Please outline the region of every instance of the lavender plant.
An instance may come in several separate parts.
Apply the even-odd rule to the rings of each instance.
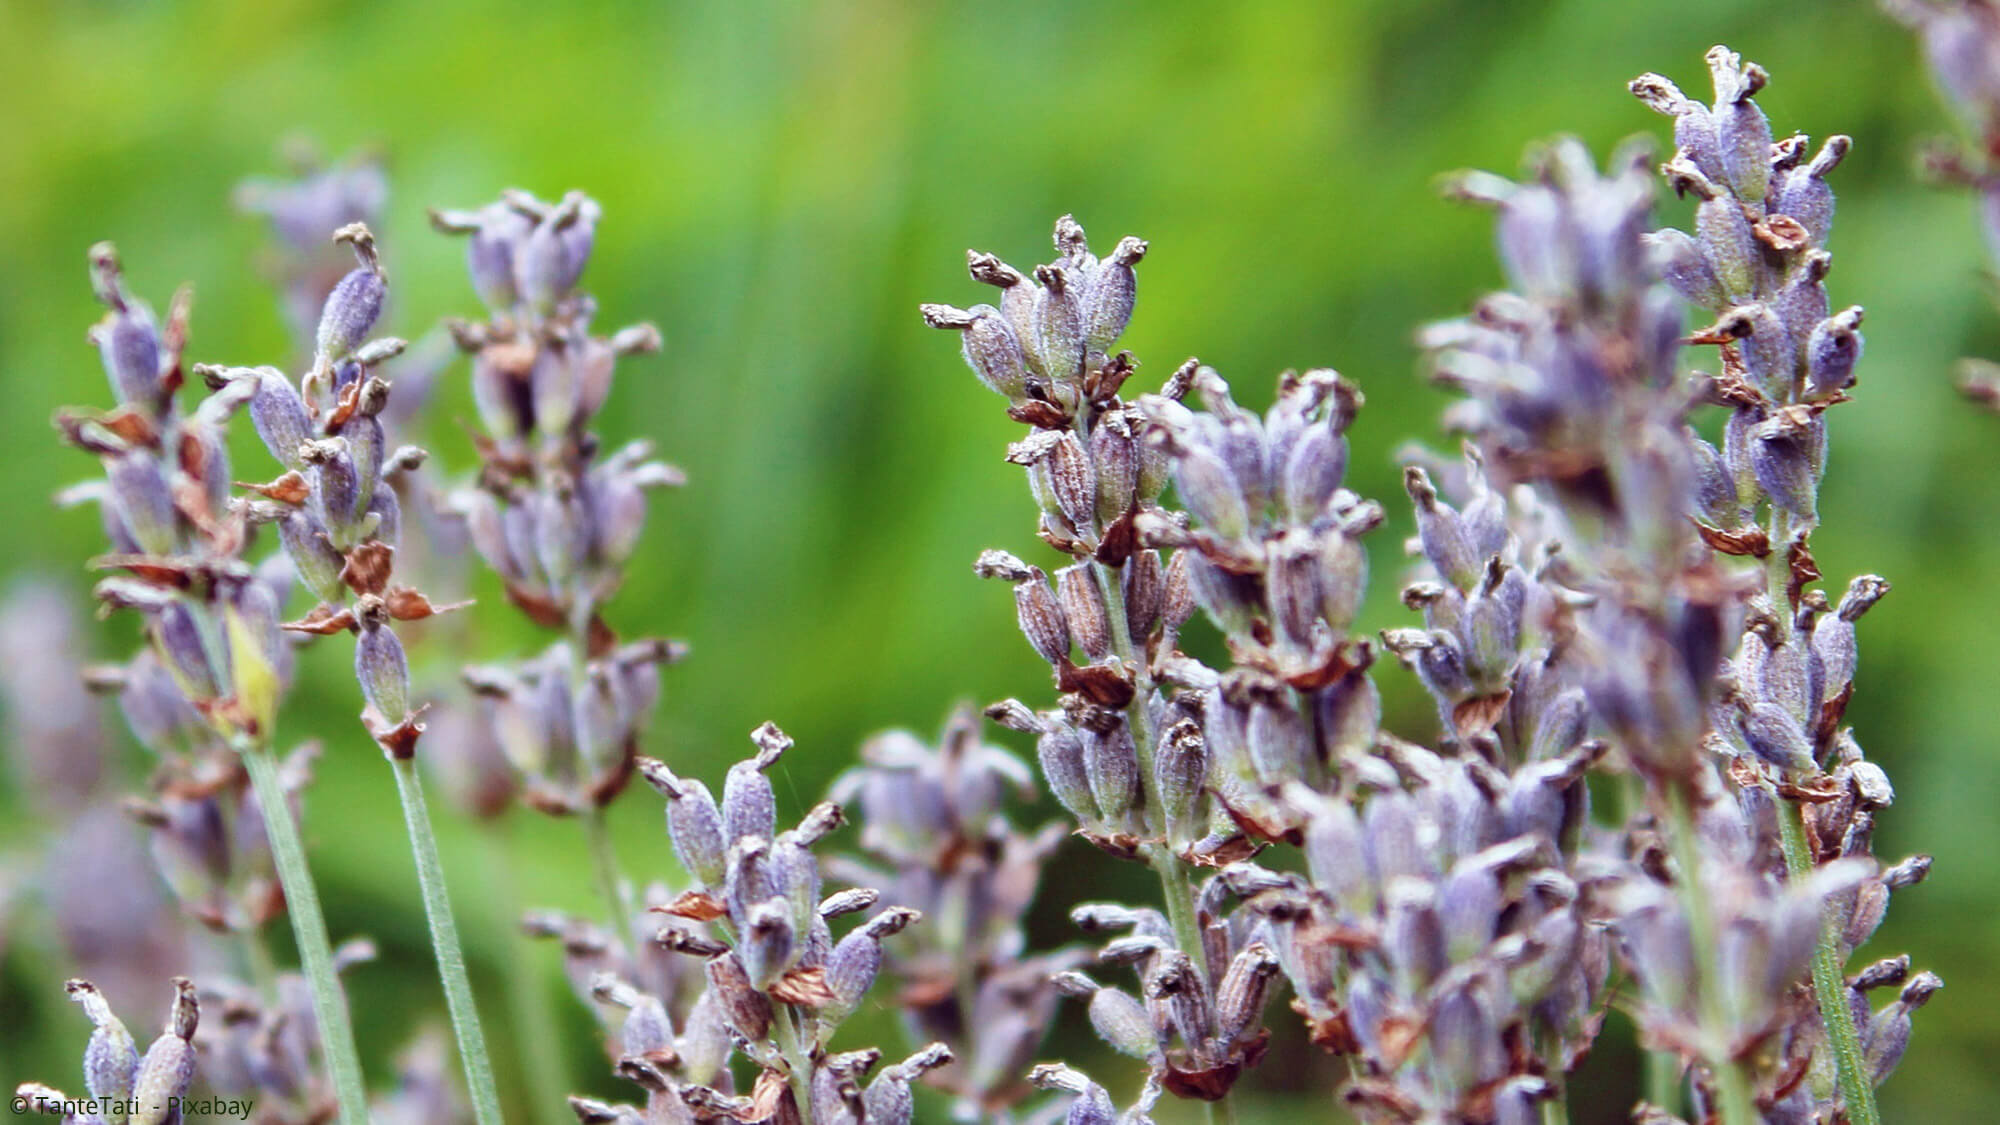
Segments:
[[[1070,1121],[1144,1120],[1162,1093],[1219,1101],[1262,1051],[1261,1011],[1281,978],[1316,1043],[1351,1060],[1344,1100],[1366,1120],[1509,1122],[1563,1117],[1563,1078],[1594,1042],[1622,975],[1646,1043],[1688,1069],[1698,1120],[1878,1120],[1872,1099],[1938,980],[1893,957],[1847,978],[1844,967],[1880,922],[1889,894],[1924,876],[1926,856],[1883,868],[1868,848],[1875,816],[1894,795],[1841,720],[1855,684],[1855,623],[1889,588],[1861,575],[1837,604],[1819,589],[1809,543],[1826,453],[1825,413],[1855,384],[1861,309],[1831,310],[1825,287],[1833,200],[1825,181],[1850,142],[1775,141],[1753,99],[1766,75],[1721,47],[1708,55],[1717,99],[1702,106],[1654,74],[1632,83],[1641,100],[1677,121],[1667,183],[1697,200],[1695,232],[1649,229],[1653,190],[1643,146],[1623,149],[1601,175],[1576,141],[1543,149],[1522,184],[1475,172],[1454,179],[1455,194],[1495,206],[1511,291],[1421,335],[1437,378],[1467,395],[1447,419],[1468,441],[1462,466],[1421,454],[1406,472],[1422,566],[1403,598],[1425,621],[1380,636],[1436,702],[1442,733],[1433,749],[1382,732],[1369,642],[1349,636],[1366,572],[1359,539],[1383,520],[1380,508],[1339,488],[1359,392],[1330,371],[1286,376],[1264,417],[1238,407],[1219,375],[1191,360],[1156,394],[1120,400],[1131,357],[1110,352],[1131,310],[1137,239],[1099,261],[1069,218],[1057,224],[1057,261],[1026,274],[975,252],[969,272],[1003,291],[998,306],[924,306],[926,323],[962,333],[966,361],[1031,432],[1008,456],[1029,469],[1045,541],[1073,560],[1056,573],[989,551],[977,571],[1013,584],[1022,632],[1055,670],[1063,707],[1043,715],[1010,700],[989,714],[1036,737],[1044,776],[1090,840],[1160,871],[1165,911],[1105,904],[1077,911],[1086,929],[1118,931],[1098,959],[1138,970],[1137,995],[1071,970],[1057,976],[1109,1044],[1147,1063],[1146,1089],[1121,1118],[1107,1090],[1069,1067],[1042,1068],[1037,1081],[1073,1095]],[[1177,649],[1178,632],[1198,604],[1224,635],[1234,667],[1212,670]],[[1590,814],[1590,772],[1623,777],[1626,822],[1614,828]],[[1677,1121],[1681,1091],[1665,1069],[1641,1118]],[[1716,346],[1719,374],[1680,374],[1683,347]],[[1303,848],[1303,874],[1256,861],[1273,844]],[[1720,450],[1697,433],[1700,407],[1727,409]],[[1715,316],[1715,324],[1684,338],[1684,300]],[[1898,999],[1871,1013],[1865,994],[1891,986]],[[1186,513],[1158,503],[1169,477]]]
[[[283,572],[253,568],[243,557],[252,529],[251,505],[233,501],[225,428],[230,417],[255,397],[256,387],[236,381],[185,415],[177,405],[190,302],[183,289],[164,324],[122,285],[115,251],[103,243],[90,254],[97,296],[111,311],[92,332],[119,405],[110,412],[66,410],[56,420],[67,441],[100,459],[106,480],[70,489],[63,499],[99,503],[114,550],[95,565],[120,572],[99,582],[96,596],[107,609],[134,610],[142,617],[150,652],[116,677],[136,731],[186,755],[187,790],[170,785],[152,820],[168,863],[192,876],[179,889],[193,892],[199,880],[256,871],[267,846],[312,990],[314,1018],[324,1044],[329,1077],[344,1122],[361,1122],[366,1112],[350,1023],[334,975],[332,951],[272,739],[288,656],[280,627]],[[268,892],[229,905],[225,896],[210,899],[203,913],[222,928],[250,928],[274,914],[277,902]]]
[[[490,310],[485,322],[452,322],[453,339],[472,356],[472,388],[483,427],[477,480],[451,497],[475,550],[504,583],[508,599],[532,621],[565,636],[531,661],[467,669],[464,679],[484,701],[506,755],[524,779],[523,800],[542,812],[583,818],[610,915],[619,933],[635,909],[604,826],[604,810],[630,782],[640,726],[659,694],[657,668],[682,656],[682,646],[661,639],[621,643],[599,612],[617,588],[644,526],[646,490],[682,482],[679,470],[650,458],[650,445],[637,441],[607,454],[588,427],[610,397],[617,359],[658,350],[661,336],[649,323],[627,327],[608,339],[590,335],[597,303],[576,287],[592,251],[600,207],[579,191],[551,204],[514,190],[477,212],[434,211],[438,229],[468,236],[467,264],[476,292]]]
[[[330,290],[319,322],[312,366],[296,385],[278,368],[196,367],[216,388],[245,399],[257,433],[285,473],[255,490],[264,502],[249,506],[254,518],[275,524],[287,556],[318,603],[307,616],[285,628],[308,635],[356,634],[354,670],[365,704],[361,719],[391,764],[413,851],[440,973],[476,1117],[485,1125],[501,1120],[497,1095],[415,758],[424,708],[411,699],[408,659],[392,624],[423,619],[459,606],[438,606],[412,587],[392,583],[402,508],[392,485],[396,475],[421,465],[427,454],[413,445],[390,450],[382,420],[392,387],[372,369],[404,348],[401,339],[369,339],[385,300],[387,281],[369,229],[353,223],[334,232],[334,242],[351,245],[359,262]]]

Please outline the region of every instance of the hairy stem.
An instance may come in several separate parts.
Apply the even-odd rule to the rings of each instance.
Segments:
[[[500,1125],[502,1120],[491,1064],[479,1020],[431,823],[413,758],[396,758],[391,761],[415,859],[435,956],[475,1118],[479,1125]]]
[[[811,1098],[811,1082],[812,1066],[794,1022],[795,1010],[788,1004],[779,1003],[771,1021],[773,1037],[787,1065],[789,1083],[796,1104],[800,1125],[812,1125]]]
[[[1872,1085],[1849,1005],[1836,918],[1830,909],[1824,914],[1811,964],[1814,993],[1834,1059],[1839,1087],[1851,1125],[1881,1125]],[[1790,877],[1796,882],[1809,878],[1815,869],[1802,822],[1803,805],[1780,800],[1781,809],[1787,805],[1796,806],[1780,812],[1781,840]]]
[[[236,746],[248,772],[262,815],[299,951],[302,970],[310,985],[313,1007],[341,1125],[367,1125],[369,1119],[365,1086],[347,1005],[335,975],[328,932],[297,826],[292,816],[276,760],[266,744],[238,738]]]

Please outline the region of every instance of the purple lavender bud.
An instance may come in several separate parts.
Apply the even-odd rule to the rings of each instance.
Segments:
[[[1108,526],[1136,502],[1139,481],[1141,453],[1134,427],[1136,422],[1123,411],[1104,415],[1092,431],[1089,447],[1089,459],[1094,467],[1096,491],[1094,511],[1098,521]]]
[[[1815,462],[1819,435],[1814,432],[1820,421],[1796,407],[1780,410],[1756,426],[1748,450],[1748,460],[1758,485],[1774,504],[1810,524],[1817,521],[1816,507],[1818,474]]]
[[[1723,526],[1728,526],[1737,520],[1739,503],[1735,480],[1714,446],[1698,437],[1689,437],[1688,446],[1691,453],[1697,490],[1696,499],[1702,515],[1711,522]]]
[[[1307,425],[1278,468],[1280,493],[1287,517],[1295,523],[1309,523],[1323,511],[1339,487],[1344,476],[1348,455],[1347,439],[1330,424]]]
[[[84,1053],[83,1066],[86,1087],[93,1098],[122,1101],[132,1096],[140,1061],[136,1043],[124,1024],[117,1018],[100,992],[87,980],[70,980],[65,986],[72,1000],[81,1005],[93,1025],[93,1032]]]
[[[1432,1017],[1430,1039],[1437,1057],[1441,1081],[1447,1089],[1468,1090],[1484,1086],[1504,1075],[1506,1070],[1503,1042],[1497,1022],[1489,1008],[1486,991],[1475,981],[1446,991],[1437,1001]]]
[[[506,543],[507,553],[519,574],[516,581],[535,586],[545,586],[548,580],[541,568],[539,549],[541,541],[538,522],[542,507],[530,494],[514,493],[500,512],[501,530]]]
[[[1039,736],[1037,744],[1038,763],[1051,792],[1062,806],[1081,822],[1092,825],[1100,819],[1092,792],[1090,776],[1085,767],[1085,751],[1082,739],[1073,728],[1063,725],[1051,727]]]
[[[1863,351],[1863,339],[1858,330],[1863,310],[1858,306],[1851,306],[1838,314],[1820,321],[1813,330],[1807,344],[1807,373],[1804,397],[1809,401],[1817,401],[1831,396],[1855,384],[1854,369]]]
[[[1096,352],[1108,352],[1122,334],[1130,320],[1136,297],[1136,275],[1133,268],[1147,252],[1148,244],[1140,239],[1128,236],[1121,240],[1111,254],[1100,262],[1092,277],[1084,301],[1083,319],[1087,346]]]
[[[90,334],[100,351],[101,360],[119,404],[156,410],[164,389],[160,371],[161,343],[158,330],[149,311],[138,301],[128,301],[123,307],[114,309]]]
[[[1461,589],[1469,589],[1478,579],[1483,561],[1475,555],[1473,545],[1466,539],[1457,511],[1441,500],[1426,471],[1421,466],[1408,466],[1404,472],[1405,488],[1415,505],[1419,537],[1426,557],[1442,577]]]
[[[761,990],[769,988],[794,962],[799,951],[798,935],[792,921],[788,904],[784,898],[771,898],[752,906],[742,920],[743,930],[738,949],[745,971],[753,986]]]
[[[1675,143],[1709,178],[1721,177],[1722,169],[1714,117],[1705,106],[1685,96],[1673,82],[1658,74],[1646,73],[1629,82],[1628,89],[1655,112],[1675,118]]]
[[[1128,636],[1137,641],[1150,636],[1162,618],[1166,603],[1167,590],[1165,573],[1157,550],[1142,550],[1131,557],[1123,568],[1120,577],[1127,619]]]
[[[1687,160],[1678,156],[1664,166],[1667,177],[1678,193],[1692,192],[1700,199],[1696,211],[1695,236],[1707,255],[1710,267],[1729,299],[1734,302],[1746,299],[1753,293],[1757,266],[1761,258],[1761,251],[1750,223],[1738,201]]]
[[[1091,563],[1079,562],[1057,571],[1056,578],[1063,616],[1076,643],[1092,661],[1103,660],[1113,652],[1111,628],[1102,592]],[[1037,584],[1032,581],[1023,585],[1031,587]]]
[[[1810,773],[1817,767],[1811,742],[1798,721],[1786,708],[1774,703],[1756,703],[1741,718],[1740,727],[1747,745],[1759,758],[1779,768],[1797,773]]]
[[[1809,345],[1813,329],[1831,314],[1830,300],[1824,282],[1831,266],[1831,255],[1819,250],[1807,250],[1802,253],[1800,263],[1790,270],[1786,280],[1770,303],[1773,310],[1791,334],[1800,355],[1810,360]]]
[[[1184,560],[1187,588],[1194,602],[1198,603],[1226,635],[1245,635],[1250,633],[1258,608],[1258,585],[1253,577],[1229,573],[1197,552],[1181,551],[1176,554],[1176,560]]]
[[[862,1120],[871,1125],[910,1125],[914,1115],[914,1101],[911,1085],[926,1071],[952,1062],[952,1053],[941,1044],[933,1044],[900,1063],[885,1069],[864,1091]]]
[[[444,212],[433,213],[433,224],[449,232],[469,232],[466,260],[468,273],[482,302],[495,311],[510,309],[518,298],[514,274],[514,259],[518,248],[533,228],[529,219],[506,203],[494,203],[474,213]]]
[[[1752,383],[1774,402],[1783,403],[1789,401],[1798,376],[1798,353],[1792,333],[1768,306],[1759,302],[1734,308],[1719,320],[1716,327],[1721,331],[1739,338],[1745,368]]]
[[[373,528],[369,537],[391,546],[397,545],[400,539],[401,505],[393,488],[382,487],[376,489],[363,516],[364,521],[373,520]]]
[[[791,919],[794,930],[800,933],[808,932],[817,913],[820,890],[820,873],[813,855],[795,832],[782,833],[774,840],[768,862],[774,882],[787,901],[792,911]]]
[[[535,227],[517,247],[514,254],[515,284],[522,297],[537,309],[548,312],[573,289],[587,263],[593,243],[595,223],[602,214],[598,206],[580,193],[570,192],[558,206],[544,211]]]
[[[380,599],[370,595],[359,600],[357,616],[361,629],[355,649],[355,673],[365,700],[390,726],[400,725],[409,715],[409,669],[403,647],[390,626],[387,610]]]
[[[539,350],[528,374],[529,399],[535,428],[549,435],[562,434],[584,417],[581,412],[583,383],[581,377],[579,347],[564,339],[560,346],[548,346]]]
[[[1120,989],[1106,987],[1096,989],[1088,998],[1088,1013],[1092,1028],[1104,1042],[1122,1054],[1141,1060],[1149,1060],[1158,1055],[1160,1049],[1147,1010],[1138,999]]]
[[[156,649],[184,695],[192,701],[212,700],[223,694],[201,623],[185,602],[176,600],[169,603],[153,616],[151,623]]]
[[[1251,512],[1245,496],[1243,483],[1225,460],[1207,445],[1193,445],[1178,450],[1173,460],[1173,477],[1181,499],[1200,525],[1223,539],[1237,540],[1245,538],[1249,532]]]
[[[312,504],[335,546],[352,548],[360,539],[359,520],[365,508],[364,489],[346,440],[338,437],[305,443],[299,453],[312,472]]]
[[[1853,679],[1857,662],[1857,651],[1854,622],[1890,590],[1889,582],[1873,575],[1863,575],[1852,580],[1835,614],[1817,626],[1812,639],[1813,650],[1822,663],[1827,694],[1836,694]]]
[[[1137,802],[1140,791],[1140,768],[1136,749],[1129,726],[1121,718],[1114,721],[1107,730],[1100,732],[1086,726],[1082,733],[1083,754],[1082,763],[1089,790],[1095,805],[1105,820],[1117,824]]]
[[[1190,582],[1189,572],[1190,562],[1188,550],[1176,550],[1170,558],[1165,573],[1161,615],[1163,623],[1168,630],[1176,632],[1184,626],[1198,607]]]
[[[1696,239],[1682,231],[1670,228],[1649,233],[1643,237],[1648,252],[1659,275],[1689,303],[1706,310],[1718,311],[1727,306],[1728,300],[1720,281]]]
[[[1146,977],[1145,992],[1148,1000],[1165,1008],[1170,1023],[1185,1045],[1198,1056],[1206,1052],[1215,1027],[1213,1012],[1206,989],[1190,957],[1180,949],[1168,948],[1159,953],[1155,966]]]
[[[344,601],[344,587],[340,577],[346,560],[333,545],[325,528],[316,515],[307,509],[299,508],[289,512],[277,523],[280,541],[296,572],[307,587],[322,604],[337,605]]]
[[[1058,509],[1071,526],[1086,534],[1094,527],[1097,507],[1097,482],[1092,457],[1073,431],[1063,431],[1051,447],[1046,458],[1038,466],[1046,473],[1048,487],[1056,502]]]
[[[1719,151],[1725,179],[1736,196],[1752,204],[1763,200],[1769,184],[1772,136],[1767,118],[1752,99],[1768,80],[1763,68],[1754,63],[1744,64],[1738,54],[1718,45],[1706,54],[1714,84],[1715,102],[1713,109]]]
[[[198,1023],[199,1011],[194,986],[186,977],[175,977],[176,999],[163,1034],[151,1044],[139,1066],[133,1087],[131,1125],[159,1125],[180,1119],[180,1101],[185,1098],[194,1078],[197,1054],[191,1041]]]
[[[1893,1071],[1906,1049],[1911,1031],[1911,1013],[1925,1004],[1943,985],[1941,978],[1930,972],[1916,974],[1904,987],[1898,998],[1868,1022],[1868,1033],[1864,1051],[1870,1076],[1878,1085]]]
[[[711,957],[704,966],[715,1010],[722,1020],[737,1036],[752,1042],[761,1041],[767,1036],[773,1016],[771,1001],[761,992],[753,987],[742,963],[734,952],[724,952]]]
[[[1827,138],[1817,156],[1808,164],[1793,167],[1784,173],[1772,210],[1796,220],[1806,229],[1811,245],[1823,245],[1829,236],[1834,214],[1834,196],[1824,179],[1842,160],[1851,146],[1851,137],[1835,135]]]
[[[584,500],[578,495],[573,479],[560,469],[548,473],[544,482],[545,487],[533,497],[534,512],[535,556],[549,582],[561,590],[578,574],[590,541],[589,514]]]
[[[1155,756],[1155,783],[1162,807],[1168,841],[1178,850],[1198,839],[1205,830],[1207,819],[1205,788],[1207,773],[1207,750],[1200,726],[1191,720],[1182,720],[1165,732]]]
[[[136,448],[105,460],[111,497],[125,530],[142,550],[150,554],[165,555],[174,553],[179,541],[179,517],[167,476],[159,460],[149,451]]]
[[[1467,601],[1463,627],[1471,663],[1483,681],[1494,686],[1505,684],[1516,658],[1527,595],[1527,582],[1519,568],[1505,566],[1496,554],[1489,561],[1484,580]]]
[[[1030,366],[1040,374],[1058,382],[1070,382],[1078,376],[1085,357],[1084,321],[1075,278],[1062,266],[1042,266],[1035,269],[1036,286],[1030,314],[1030,330],[1022,336]]]
[[[1309,777],[1315,761],[1315,750],[1311,734],[1303,718],[1288,705],[1273,701],[1259,703],[1250,709],[1246,737],[1251,760],[1260,779],[1268,785]]]
[[[470,381],[473,399],[482,427],[496,439],[504,442],[516,438],[533,426],[532,405],[527,382],[506,365],[495,361],[490,350],[483,350],[472,357]]]
[[[1311,649],[1322,605],[1320,550],[1315,535],[1301,528],[1286,528],[1267,543],[1266,596],[1272,618],[1285,639],[1303,649]]]
[[[958,330],[962,333],[962,352],[965,360],[983,385],[1016,401],[1024,396],[1027,378],[1026,357],[1020,340],[1008,319],[992,306],[981,304],[964,311],[941,305],[925,305],[922,309],[926,323],[933,328]]]
[[[1246,947],[1233,958],[1216,989],[1216,1008],[1219,1038],[1225,1042],[1232,1042],[1251,1032],[1259,1021],[1268,998],[1270,982],[1280,972],[1280,962],[1267,945],[1259,941]]]
[[[330,369],[332,362],[347,358],[367,337],[381,314],[386,293],[386,279],[374,257],[372,236],[358,223],[337,232],[335,238],[353,242],[363,264],[346,275],[337,283],[326,299],[317,331],[316,352],[319,361]]]
[[[769,839],[774,835],[776,827],[775,794],[766,772],[791,745],[791,739],[773,724],[767,722],[753,732],[752,737],[760,750],[753,758],[733,764],[726,776],[721,811],[725,839],[734,841],[750,837]]]

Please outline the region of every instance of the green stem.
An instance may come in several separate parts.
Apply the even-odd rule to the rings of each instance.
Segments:
[[[509,957],[509,968],[504,982],[515,1057],[525,1074],[528,1091],[533,1107],[532,1119],[547,1125],[564,1125],[570,1115],[565,1110],[566,1081],[559,1052],[535,1047],[557,1041],[558,1028],[549,1001],[547,981],[530,955],[529,943],[519,940],[515,929],[519,911],[514,891],[514,879],[507,866],[513,848],[503,821],[492,823],[490,846],[481,850],[486,859],[485,892],[497,921],[497,931],[516,938],[505,942]]]
[[[437,965],[462,1063],[468,1093],[478,1125],[501,1125],[502,1120],[494,1078],[474,999],[428,811],[413,758],[391,758],[392,765],[415,860]]]
[[[811,1060],[803,1048],[801,1038],[794,1024],[795,1010],[788,1004],[781,1003],[773,1013],[772,1024],[773,1037],[787,1064],[788,1077],[801,1125],[812,1125],[811,1100]]]
[[[1814,991],[1836,1066],[1838,1084],[1851,1125],[1881,1125],[1872,1086],[1849,1004],[1836,916],[1830,905],[1825,911],[1811,964]],[[1801,805],[1788,812],[1780,811],[1781,841],[1791,879],[1798,884],[1811,876],[1815,866],[1806,838]]]
[[[1680,874],[1679,888],[1697,963],[1703,1053],[1717,1091],[1719,1125],[1756,1125],[1760,1122],[1746,1074],[1730,1052],[1733,1035],[1732,1000],[1721,988],[1723,978],[1705,890],[1700,884],[1701,859],[1693,819],[1684,790],[1669,783],[1664,792],[1669,815],[1666,836]]]
[[[1672,1054],[1662,1051],[1647,1051],[1646,1056],[1645,1079],[1645,1095],[1647,1102],[1671,1114],[1679,1115],[1682,1101],[1681,1079],[1679,1063]]]
[[[365,1086],[348,1010],[335,975],[327,928],[298,829],[293,818],[275,758],[266,746],[242,738],[235,743],[248,773],[259,804],[298,947],[302,970],[310,985],[314,1012],[342,1125],[367,1125],[369,1119]]]
[[[241,932],[242,945],[246,966],[259,995],[267,1002],[275,1001],[276,997],[277,970],[269,948],[258,929],[248,929]]]
[[[593,806],[583,817],[587,838],[600,891],[611,914],[613,934],[623,948],[629,948],[636,909],[623,878],[604,810]]]
[[[1569,1120],[1566,1087],[1558,1090],[1556,1095],[1542,1102],[1540,1106],[1541,1125],[1568,1125]]]

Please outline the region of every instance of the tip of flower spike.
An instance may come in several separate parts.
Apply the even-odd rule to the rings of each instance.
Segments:
[[[353,222],[339,228],[331,235],[331,241],[337,244],[347,244],[352,247],[361,265],[372,272],[381,273],[374,235],[365,223]]]
[[[1705,56],[1714,84],[1715,99],[1718,105],[1740,103],[1753,97],[1768,83],[1768,73],[1757,63],[1744,63],[1739,53],[1719,44],[1710,49]]]
[[[1689,111],[1694,105],[1670,79],[1656,73],[1646,72],[1628,82],[1628,90],[1645,105],[1662,115],[1673,116]]]
[[[975,319],[974,315],[966,310],[943,304],[925,304],[920,306],[920,312],[926,326],[936,329],[963,330],[971,326]]]
[[[121,273],[122,267],[114,244],[109,241],[101,241],[92,246],[88,253],[94,292],[99,302],[117,311],[123,311],[127,305],[122,286]]]
[[[1488,206],[1504,206],[1519,190],[1518,185],[1502,176],[1487,171],[1467,169],[1443,174],[1435,180],[1438,192],[1448,199]]]

